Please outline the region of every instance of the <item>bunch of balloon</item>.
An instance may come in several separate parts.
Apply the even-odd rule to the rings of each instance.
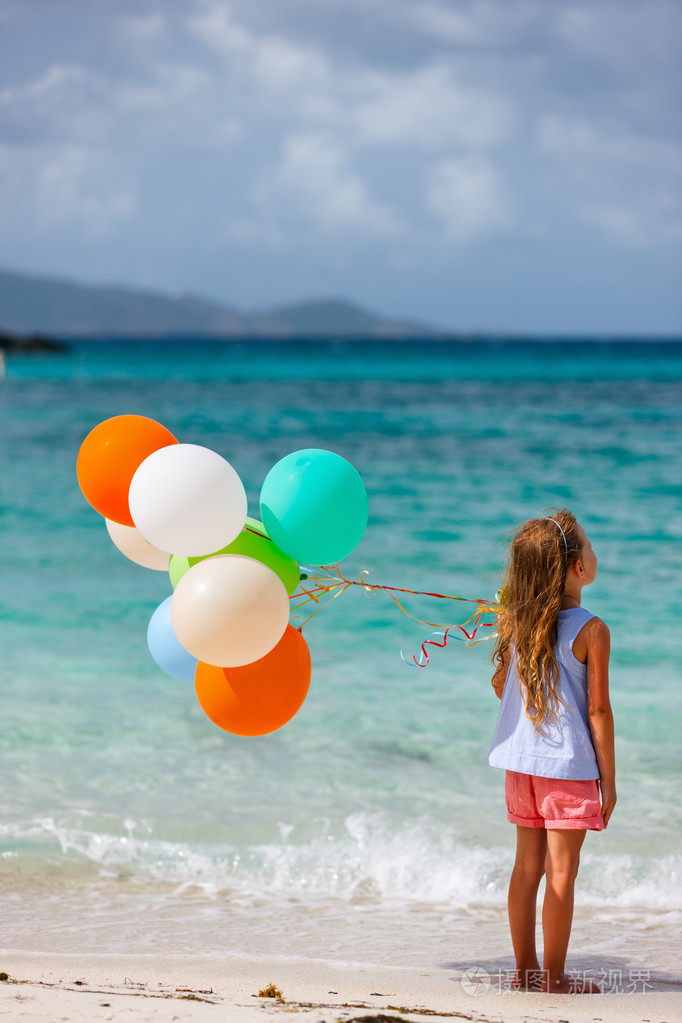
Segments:
[[[318,564],[342,559],[359,542],[367,522],[367,496],[361,479],[349,462],[331,452],[315,449],[288,454],[268,474],[261,493],[261,521],[247,517],[246,493],[237,472],[222,456],[203,446],[181,443],[160,424],[143,416],[117,416],[97,425],[85,439],[78,454],[77,477],[85,498],[104,516],[111,540],[128,559],[149,568],[169,572],[174,591],[153,613],[146,635],[153,660],[171,677],[194,682],[200,706],[218,726],[237,735],[263,735],[282,727],[298,712],[307,694],[311,675],[310,653],[301,632],[289,625],[289,598],[299,586],[301,559]]]

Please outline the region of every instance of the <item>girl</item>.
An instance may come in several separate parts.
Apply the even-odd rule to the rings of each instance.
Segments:
[[[573,916],[574,884],[586,831],[606,828],[616,803],[613,717],[609,701],[608,670],[610,635],[605,623],[581,607],[582,588],[595,580],[598,561],[584,530],[566,508],[546,518],[528,520],[516,530],[511,543],[502,592],[504,606],[493,656],[497,668],[491,682],[502,703],[487,763],[506,770],[505,792],[509,821],[517,825],[516,857],[508,891],[508,912],[516,965],[515,987],[557,993],[599,993],[599,988],[587,982],[578,984],[563,972]],[[536,897],[543,873],[547,878],[543,908],[544,961],[541,973],[535,945]]]

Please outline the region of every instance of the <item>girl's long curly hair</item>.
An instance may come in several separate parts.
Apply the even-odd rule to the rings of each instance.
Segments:
[[[531,519],[521,524],[512,534],[500,595],[504,608],[492,657],[498,668],[508,662],[512,644],[527,714],[537,730],[547,718],[556,719],[558,667],[554,652],[559,612],[565,588],[568,568],[582,556],[583,544],[576,519],[568,509],[552,510],[548,513],[552,518]]]

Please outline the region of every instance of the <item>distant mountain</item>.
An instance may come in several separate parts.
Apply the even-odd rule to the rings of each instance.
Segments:
[[[393,337],[436,335],[438,332],[421,324],[393,321],[381,317],[359,306],[343,300],[330,298],[277,307],[249,315],[248,320],[251,331],[263,335],[285,335],[308,336],[329,335]]]
[[[39,333],[70,337],[96,335],[140,335],[151,336],[184,333],[230,333],[241,329],[241,319],[232,309],[189,296],[178,297],[112,286],[90,286],[59,279],[35,277],[11,272],[0,271],[0,329],[21,333]]]
[[[56,278],[31,276],[9,271],[0,271],[0,331],[18,334],[40,334],[64,338],[89,337],[152,337],[193,336],[212,337],[257,336],[368,336],[373,337],[438,336],[441,332],[422,325],[388,320],[349,302],[336,299],[310,301],[248,313],[189,294],[148,292],[124,287],[86,285]]]

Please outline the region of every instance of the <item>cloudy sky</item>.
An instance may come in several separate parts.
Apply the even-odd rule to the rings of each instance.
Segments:
[[[682,333],[682,138],[680,130],[681,0],[0,0],[0,266],[97,282],[195,292],[246,309],[320,296],[343,296],[384,313],[465,331]]]

